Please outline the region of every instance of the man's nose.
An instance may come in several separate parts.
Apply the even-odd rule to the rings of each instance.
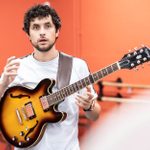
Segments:
[[[46,35],[46,32],[44,28],[41,28],[40,31],[40,36],[43,37]]]

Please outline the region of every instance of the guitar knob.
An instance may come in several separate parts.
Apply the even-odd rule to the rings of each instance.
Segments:
[[[142,62],[139,60],[138,59],[137,64],[140,64]]]
[[[26,141],[30,141],[30,138],[28,137],[27,136]]]
[[[17,137],[15,135],[12,139],[12,141],[17,141]]]
[[[18,144],[20,147],[23,143],[24,142],[19,142]]]
[[[20,136],[24,136],[25,133],[22,131],[20,132]]]

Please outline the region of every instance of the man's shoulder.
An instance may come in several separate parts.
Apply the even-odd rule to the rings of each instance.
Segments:
[[[71,55],[63,52],[59,52],[62,54],[69,57],[72,57],[74,61],[83,62],[85,63],[86,61],[83,59],[76,56]]]
[[[77,57],[73,57],[73,62],[78,65],[87,65],[86,61],[84,59]]]
[[[26,55],[25,55],[21,57],[20,56],[20,61],[21,65],[27,65],[27,64],[31,65],[32,55],[33,54],[28,54]]]
[[[25,55],[19,58],[22,60],[27,59],[31,56],[31,55],[32,54],[29,54]]]

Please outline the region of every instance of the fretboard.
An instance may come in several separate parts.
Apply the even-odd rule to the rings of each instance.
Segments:
[[[62,101],[67,97],[86,87],[89,85],[96,83],[97,81],[106,76],[120,69],[119,66],[118,62],[117,62],[113,64],[94,73],[72,84],[67,86],[52,94],[47,96],[46,97],[50,106],[54,104]]]

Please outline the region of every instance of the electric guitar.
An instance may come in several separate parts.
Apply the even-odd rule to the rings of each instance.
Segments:
[[[0,104],[0,128],[5,138],[8,142],[16,147],[24,148],[31,147],[39,142],[42,137],[45,128],[47,123],[56,123],[63,120],[67,117],[67,113],[63,112],[59,112],[57,108],[59,103],[65,100],[65,98],[91,84],[94,84],[102,78],[118,70],[123,69],[131,69],[150,60],[150,49],[144,46],[139,49],[133,52],[124,55],[124,56],[121,60],[114,63],[76,82],[63,88],[56,92],[52,94],[52,89],[55,84],[55,80],[45,79],[38,84],[35,89],[29,89],[25,87],[19,86],[15,86],[8,89],[6,91],[1,99]]]

